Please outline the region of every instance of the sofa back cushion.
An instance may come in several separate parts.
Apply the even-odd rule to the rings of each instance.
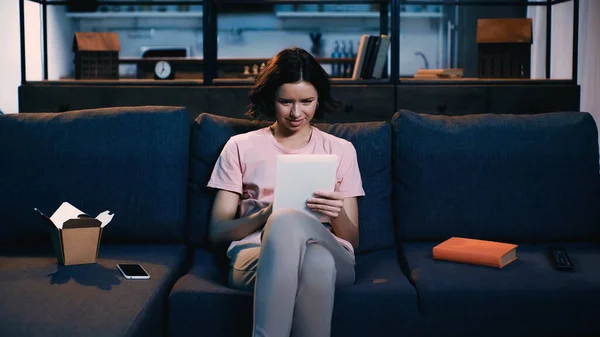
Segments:
[[[394,247],[394,238],[391,208],[391,126],[385,122],[373,122],[369,123],[325,124],[314,124],[321,130],[352,142],[356,150],[363,186],[366,196],[358,199],[360,223],[360,242],[358,251],[363,252]],[[197,246],[207,245],[208,225],[215,192],[206,186],[221,150],[230,137],[237,134],[252,131],[270,124],[231,118],[206,113],[199,115],[192,127],[191,157],[188,232],[190,243]]]
[[[1,159],[0,170],[0,242],[15,243],[50,239],[46,225],[33,209],[37,207],[49,216],[65,201],[94,217],[106,209],[114,212],[115,216],[103,233],[102,242],[144,242],[169,243],[184,242],[186,211],[186,197],[188,172],[190,117],[185,108],[171,107],[123,107],[75,111],[60,113],[45,113],[4,115],[0,116]]]
[[[409,111],[399,111],[392,119],[394,134],[394,201],[397,231],[400,240],[444,240],[452,236],[461,236],[485,239],[521,242],[540,242],[558,240],[586,240],[599,238],[600,231],[599,212],[599,195],[598,136],[595,122],[589,114],[576,112],[529,115],[477,115],[453,117],[416,114]]]

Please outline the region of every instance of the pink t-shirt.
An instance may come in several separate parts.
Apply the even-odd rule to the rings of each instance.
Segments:
[[[212,188],[225,190],[240,194],[239,213],[241,217],[248,216],[269,205],[273,200],[273,193],[275,181],[276,156],[282,154],[334,154],[338,156],[337,180],[335,190],[345,197],[356,197],[365,195],[358,166],[355,148],[349,141],[333,136],[312,126],[312,135],[308,143],[302,148],[291,150],[284,147],[275,139],[268,127],[231,137],[224,147],[217,161],[207,186]],[[233,241],[228,250],[240,243],[250,241],[260,243],[260,230],[239,241]],[[352,245],[347,241],[336,236],[337,240],[353,253]]]

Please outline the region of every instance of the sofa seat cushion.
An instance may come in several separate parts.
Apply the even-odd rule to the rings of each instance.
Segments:
[[[14,251],[0,253],[0,333],[4,336],[57,336],[104,336],[108,337],[131,336],[162,336],[164,310],[168,293],[178,277],[182,276],[186,265],[187,249],[182,245],[103,245],[100,249],[99,257],[96,264],[67,266],[57,265],[57,259],[45,250],[36,254],[29,250],[25,253]],[[116,263],[140,263],[152,277],[148,280],[126,280],[116,268]]]
[[[352,286],[339,289],[336,293],[332,325],[332,334],[336,336],[354,336],[358,337],[369,336],[414,336],[418,331],[418,303],[416,291],[402,272],[399,265],[396,250],[392,249],[356,256],[356,283]]]
[[[332,336],[391,336],[398,332],[405,336],[410,336],[410,331],[414,331],[418,315],[416,291],[401,272],[394,249],[357,255],[356,274],[356,281],[354,285],[336,290],[336,294],[332,325]],[[227,288],[227,273],[222,266],[224,261],[219,261],[214,254],[199,248],[195,253],[193,265],[189,273],[179,280],[171,293],[169,303],[169,337],[197,336],[200,330],[205,337],[251,336],[253,301],[252,294]]]
[[[188,273],[177,281],[169,297],[168,337],[198,336],[201,331],[203,337],[224,337],[251,336],[250,329],[252,322],[252,311],[253,305],[252,294],[227,287],[227,275],[224,266],[225,262],[217,258],[215,254],[203,249],[197,249],[194,254],[192,265]]]
[[[574,270],[570,272],[558,271],[553,268],[547,254],[550,245],[543,244],[521,245],[517,248],[518,259],[501,269],[432,259],[432,248],[438,243],[403,243],[401,250],[405,258],[412,280],[416,286],[420,301],[421,310],[426,321],[427,336],[529,336],[600,336],[600,326],[597,322],[600,312],[600,244],[556,244],[565,247],[574,264]]]

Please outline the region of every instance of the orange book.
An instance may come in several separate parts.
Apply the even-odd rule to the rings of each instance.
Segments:
[[[482,265],[499,268],[503,267],[517,259],[516,251],[517,245],[513,244],[482,240],[456,237],[453,237],[433,247],[433,257],[434,259],[473,264]]]

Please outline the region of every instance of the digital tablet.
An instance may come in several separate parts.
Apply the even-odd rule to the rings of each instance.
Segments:
[[[338,156],[329,154],[323,155],[310,155],[290,154],[288,155],[278,155],[276,161],[276,175],[274,191],[273,211],[283,208],[292,208],[304,211],[318,219],[321,222],[328,222],[329,218],[323,214],[310,210],[306,205],[307,199],[313,197],[315,191],[334,191],[336,180],[336,174],[338,163]]]

